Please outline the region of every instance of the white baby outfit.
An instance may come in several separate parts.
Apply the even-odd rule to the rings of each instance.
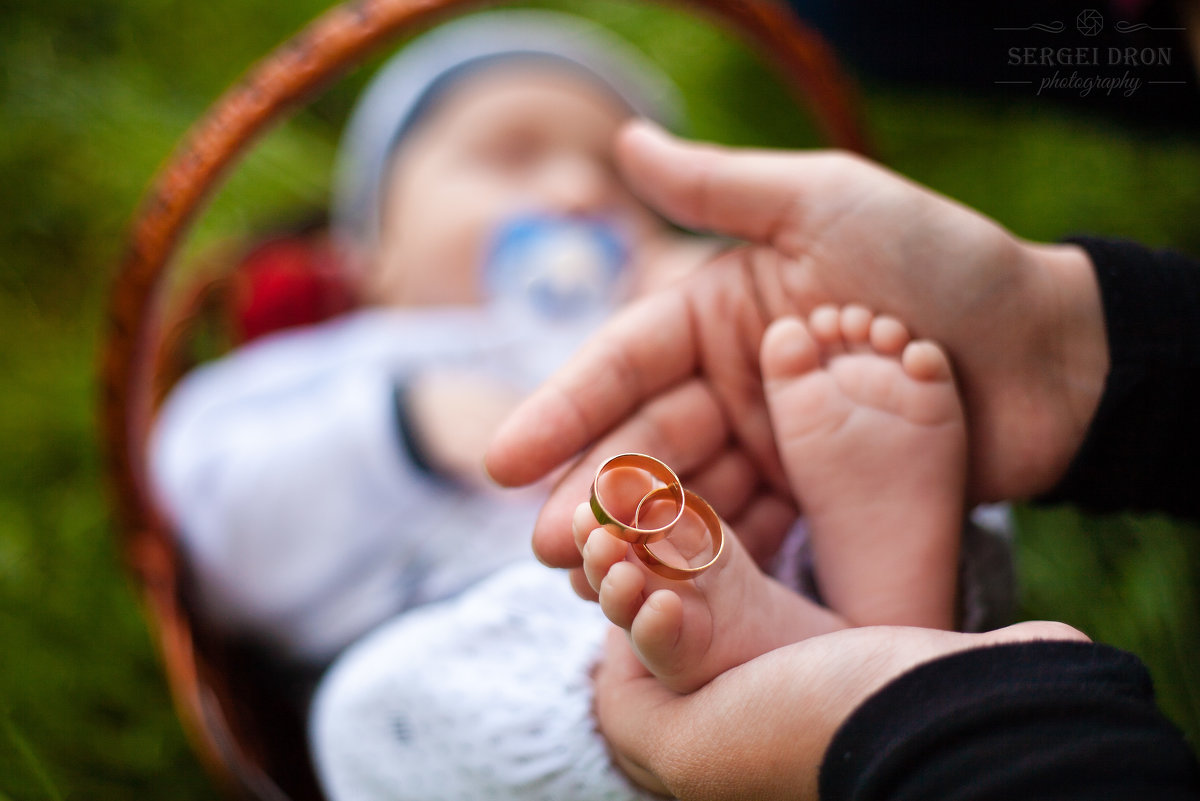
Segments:
[[[598,606],[575,597],[564,576],[529,560],[501,570],[455,599],[425,606],[400,616],[348,650],[323,682],[313,710],[311,734],[327,790],[333,799],[550,801],[596,799],[610,801],[643,798],[612,765],[592,714],[591,675],[608,625]]]
[[[168,400],[157,429],[151,461],[164,504],[178,523],[204,615],[227,632],[247,634],[269,644],[284,658],[319,665],[338,657],[319,686],[311,717],[311,743],[322,783],[332,801],[371,799],[642,799],[612,764],[592,718],[590,677],[607,624],[598,608],[575,597],[565,576],[533,561],[528,540],[544,492],[466,489],[429,475],[414,465],[397,439],[393,387],[427,367],[475,369],[531,386],[562,356],[537,332],[502,332],[483,308],[429,311],[364,311],[305,330],[273,335],[189,375]],[[564,350],[584,334],[565,332],[554,342]]]

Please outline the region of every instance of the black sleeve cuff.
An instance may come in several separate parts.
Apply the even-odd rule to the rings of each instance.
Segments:
[[[983,648],[954,654],[916,668],[890,683],[856,710],[835,735],[820,770],[821,801],[969,801],[1024,799],[1195,799],[1200,796],[1200,771],[1184,739],[1156,708],[1150,678],[1143,664],[1133,656],[1104,645],[1069,642],[1035,642]]]
[[[1071,503],[1092,511],[1161,511],[1200,520],[1200,493],[1195,491],[1197,472],[1195,467],[1200,441],[1200,264],[1174,252],[1149,250],[1131,243],[1082,238],[1070,240],[1086,249],[1094,265],[1102,298],[1111,364],[1102,398],[1083,444],[1061,483],[1039,501]]]
[[[408,458],[415,468],[431,477],[438,478],[439,476],[428,455],[428,451],[415,420],[412,415],[410,399],[410,388],[408,383],[399,382],[394,385],[393,396],[393,407],[396,435],[401,450]]]

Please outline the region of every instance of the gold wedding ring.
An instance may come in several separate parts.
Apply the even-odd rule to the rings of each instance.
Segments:
[[[681,567],[665,563],[649,549],[646,540],[632,543],[633,551],[648,569],[662,577],[671,580],[686,580],[695,578],[714,565],[721,555],[724,544],[724,534],[723,525],[719,517],[709,504],[693,492],[685,489],[684,493],[686,506],[698,516],[707,528],[712,541],[713,557],[705,564],[695,567]],[[646,494],[639,503],[634,520],[636,525],[642,507],[648,502],[658,500],[660,496],[675,496],[667,491],[671,487],[661,487]]]
[[[612,457],[599,466],[593,481],[590,499],[590,508],[598,523],[615,536],[631,544],[634,552],[647,568],[659,576],[671,580],[684,580],[693,579],[714,565],[724,550],[724,529],[720,518],[708,503],[691,491],[684,488],[676,473],[662,461],[648,455],[636,453],[626,453]],[[663,562],[648,546],[668,536],[689,508],[696,514],[707,529],[712,541],[713,556],[707,563],[696,567],[680,567]],[[608,510],[600,496],[599,486],[600,478],[608,471],[622,467],[640,469],[664,485],[650,489],[637,504],[631,525],[620,521]],[[673,500],[677,509],[674,517],[664,525],[653,528],[639,527],[640,514],[647,503],[666,499]]]
[[[631,544],[644,544],[654,542],[664,538],[681,518],[684,510],[684,490],[678,477],[670,467],[656,458],[641,453],[626,453],[612,457],[600,465],[593,481],[590,499],[590,507],[598,523],[615,536]],[[646,497],[655,493],[665,493],[675,500],[677,510],[675,516],[663,526],[652,528],[642,528],[619,521],[606,507],[600,497],[599,484],[601,476],[611,470],[623,467],[635,468],[645,472],[665,485],[652,490]]]

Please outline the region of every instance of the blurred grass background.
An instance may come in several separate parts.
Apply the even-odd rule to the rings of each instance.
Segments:
[[[143,186],[190,123],[248,65],[327,5],[319,0],[216,0],[188,4],[172,0],[8,0],[0,18],[0,799],[211,799],[216,793],[197,765],[176,722],[136,595],[123,570],[103,485],[94,420],[94,378],[104,307],[126,224]],[[1078,231],[1127,237],[1200,255],[1200,147],[1190,135],[1138,131],[1031,97],[986,100],[874,85],[864,89],[865,112],[881,159],[893,167],[995,217],[1024,237],[1052,240]],[[1200,568],[1197,528],[1155,517],[1088,518],[1066,509],[1019,509],[1023,616],[1066,620],[1099,639],[1136,652],[1152,666],[1164,709],[1200,743],[1200,672],[1193,657],[1200,632],[1196,587]],[[807,147],[818,140],[761,66],[724,36],[702,25],[624,2],[589,5],[598,17],[640,43],[679,79],[689,99],[697,136],[742,144]],[[364,75],[341,82],[255,150],[199,225],[191,250],[322,207],[337,131]]]

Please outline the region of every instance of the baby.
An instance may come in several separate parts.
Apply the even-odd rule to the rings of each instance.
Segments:
[[[591,715],[591,677],[610,618],[629,628],[653,671],[683,691],[773,645],[852,623],[903,622],[950,627],[954,622],[955,586],[923,581],[957,559],[961,514],[962,422],[947,363],[934,346],[909,342],[901,324],[857,308],[818,310],[807,323],[779,324],[764,343],[763,364],[781,451],[812,528],[820,591],[835,613],[764,577],[733,537],[719,565],[696,582],[667,584],[642,572],[601,536],[590,536],[586,557],[604,606],[580,601],[561,575],[533,561],[528,542],[543,491],[500,492],[482,475],[481,455],[497,423],[622,301],[670,280],[708,257],[714,245],[672,229],[628,192],[613,168],[611,149],[616,129],[634,113],[673,120],[673,92],[657,70],[614,38],[577,20],[548,12],[483,13],[444,26],[407,46],[368,87],[347,130],[338,172],[335,225],[369,306],[339,320],[265,338],[193,373],[173,392],[158,423],[151,457],[159,494],[178,526],[200,613],[218,630],[265,644],[310,684],[303,698],[317,770],[330,801],[366,799],[631,799],[649,797],[614,767]],[[730,638],[738,612],[726,592],[745,592],[761,621],[752,637]],[[668,590],[642,605],[643,590]],[[678,646],[666,634],[682,624]]]

